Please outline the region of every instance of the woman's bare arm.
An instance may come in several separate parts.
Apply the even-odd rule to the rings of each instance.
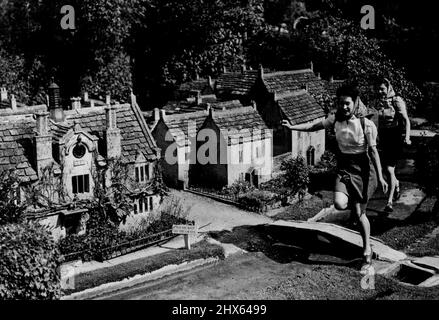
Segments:
[[[370,153],[371,159],[375,167],[378,177],[378,179],[381,185],[383,191],[386,195],[388,188],[388,186],[383,176],[382,172],[382,168],[378,151],[376,146],[371,146],[370,149]]]
[[[314,123],[308,123],[296,125],[291,125],[289,121],[287,120],[283,120],[282,123],[282,125],[290,129],[291,130],[300,131],[304,131],[309,132],[318,131],[324,129],[324,126],[322,121],[321,121]]]

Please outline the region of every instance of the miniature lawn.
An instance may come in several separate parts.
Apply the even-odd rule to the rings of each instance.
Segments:
[[[205,240],[193,245],[190,250],[180,249],[169,251],[164,253],[146,257],[123,263],[114,266],[93,271],[80,274],[75,277],[75,289],[63,291],[65,295],[91,288],[107,283],[118,281],[138,275],[149,273],[169,265],[177,265],[184,262],[188,262],[199,259],[205,259],[212,257],[224,258],[224,252],[222,247],[218,245],[209,243]]]

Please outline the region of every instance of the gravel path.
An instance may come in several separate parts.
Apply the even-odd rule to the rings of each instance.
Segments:
[[[258,214],[242,210],[232,205],[225,204],[206,197],[199,196],[185,191],[171,190],[171,195],[181,199],[185,207],[189,208],[190,212],[188,218],[196,221],[200,229],[200,232],[205,232],[227,230],[231,230],[237,226],[252,225],[271,223],[273,220],[265,216]]]

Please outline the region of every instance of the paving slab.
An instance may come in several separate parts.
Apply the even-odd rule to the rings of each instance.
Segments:
[[[422,267],[433,269],[437,272],[439,272],[439,256],[435,256],[431,257],[424,257],[412,260],[412,264],[413,263]]]
[[[340,239],[358,247],[362,248],[362,240],[361,235],[357,232],[334,224],[317,222],[297,222],[280,220],[270,224],[274,226],[280,226],[295,229],[308,230],[311,232],[317,232],[330,235]],[[374,251],[380,260],[395,261],[399,261],[407,259],[407,255],[402,252],[393,249],[383,243],[378,238],[371,237],[371,243]]]

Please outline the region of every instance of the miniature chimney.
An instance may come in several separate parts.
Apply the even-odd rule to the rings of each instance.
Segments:
[[[52,137],[49,131],[49,118],[50,112],[44,112],[35,113],[36,121],[36,134],[34,138],[35,144],[35,150],[36,156],[35,156],[38,175],[41,175],[43,169],[47,167],[52,164],[53,160],[52,155]]]
[[[49,109],[51,118],[56,122],[62,122],[64,119],[64,114],[62,106],[60,104],[60,89],[58,85],[56,83],[52,82],[48,89],[49,93]]]
[[[319,71],[317,74],[316,72],[316,77],[319,79],[321,79],[321,75]]]
[[[85,91],[83,95],[83,98],[84,102],[88,102],[89,100],[89,96],[87,91]]]
[[[208,113],[209,117],[212,118],[213,118],[214,114],[213,108],[211,107],[210,103],[207,103],[207,108],[206,106]]]
[[[106,96],[105,104],[108,105],[112,104],[111,103],[111,97],[108,93]]]
[[[158,122],[160,118],[160,109],[158,108],[154,108],[153,115],[154,113],[154,122]]]
[[[15,96],[16,95],[11,94],[11,106],[12,110],[17,110],[17,102]]]
[[[255,111],[257,111],[257,105],[255,101],[253,100],[252,99],[251,104],[252,106]]]
[[[5,87],[1,87],[0,92],[0,101],[4,101],[8,99],[8,96],[7,91]]]
[[[310,69],[313,71],[314,70],[313,63],[311,60],[310,65]]]
[[[195,98],[195,102],[197,106],[201,104],[202,102],[201,92],[199,91],[197,91],[196,94]]]
[[[109,159],[113,158],[117,158],[121,156],[121,133],[117,126],[117,107],[109,105],[110,106],[105,107],[106,115],[106,136],[107,158]]]
[[[90,100],[90,107],[93,108],[95,107],[95,101],[94,100]]]
[[[241,66],[241,73],[244,74],[246,70],[246,65],[244,64],[242,65]]]
[[[165,120],[166,120],[166,111],[164,110],[160,110],[160,119]]]
[[[264,70],[262,64],[259,65],[258,74],[259,78],[263,79],[264,75]]]
[[[79,97],[72,97],[71,100],[72,110],[77,110],[81,109],[81,98]]]
[[[137,99],[135,95],[131,89],[130,94],[130,98],[132,107],[133,106],[137,104]]]

